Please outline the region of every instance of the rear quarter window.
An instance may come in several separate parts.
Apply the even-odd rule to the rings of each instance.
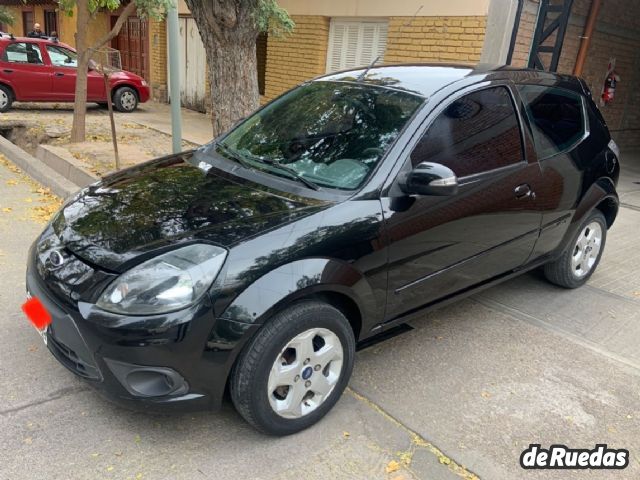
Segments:
[[[525,104],[525,112],[531,126],[538,156],[540,160],[572,150],[586,137],[587,132],[585,116],[584,100],[580,94],[560,88],[535,85],[519,85],[518,89]]]

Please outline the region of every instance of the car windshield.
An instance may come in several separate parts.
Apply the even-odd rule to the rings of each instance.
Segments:
[[[222,140],[218,148],[219,154],[235,156],[237,160],[269,171],[274,174],[301,180],[305,183],[337,189],[351,190],[359,187],[374,169],[387,149],[416,110],[423,103],[424,98],[407,92],[354,83],[315,81],[293,90],[248,118]]]

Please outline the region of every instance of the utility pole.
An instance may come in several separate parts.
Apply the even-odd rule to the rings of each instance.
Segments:
[[[172,147],[173,153],[179,153],[182,149],[181,101],[180,100],[180,68],[179,47],[179,22],[177,6],[177,1],[169,10],[167,17],[168,26],[169,60],[169,81],[171,112],[172,134]]]

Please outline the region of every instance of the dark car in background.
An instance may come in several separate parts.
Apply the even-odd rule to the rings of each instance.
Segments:
[[[335,405],[351,376],[356,346],[431,309],[541,266],[552,283],[569,289],[583,285],[596,269],[618,208],[619,153],[583,80],[539,71],[455,66],[401,65],[340,72],[309,81],[263,107],[219,139],[196,150],[154,160],[111,175],[79,192],[63,206],[30,249],[27,276],[27,291],[50,317],[40,328],[51,352],[62,364],[124,404],[153,409],[218,407],[226,390],[240,414],[260,431],[281,436],[313,425]]]
[[[2,34],[0,38],[0,112],[7,112],[15,101],[34,102],[73,102],[75,98],[75,89],[77,73],[77,55],[75,49],[54,39],[19,37]],[[148,101],[150,93],[148,83],[141,77],[128,71],[115,71],[109,74],[109,85],[114,106],[119,112],[133,112],[139,104]],[[87,101],[106,105],[107,98],[104,75],[92,68],[96,65],[90,62],[87,83]]]

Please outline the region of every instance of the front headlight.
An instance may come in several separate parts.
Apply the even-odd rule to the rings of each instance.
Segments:
[[[113,313],[135,315],[148,315],[166,313],[184,308],[196,302],[212,284],[221,269],[227,254],[226,250],[212,245],[196,244],[180,248],[149,260],[133,268],[119,277],[107,287],[97,303],[99,308]]]

